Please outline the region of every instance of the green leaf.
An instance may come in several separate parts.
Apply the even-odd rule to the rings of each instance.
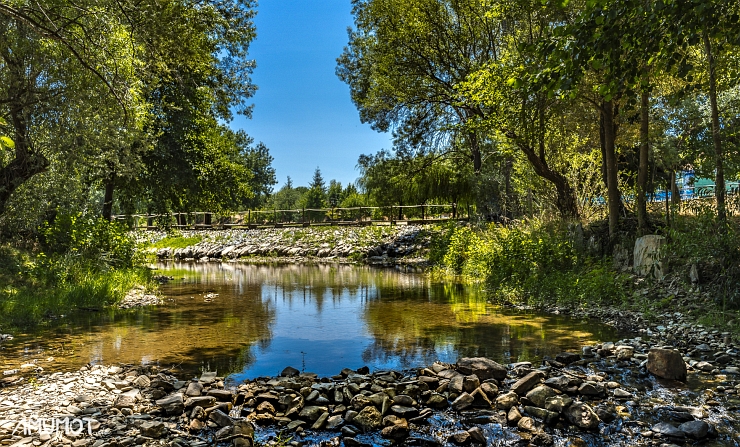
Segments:
[[[6,136],[0,136],[0,147],[2,147],[12,149],[16,146],[13,140]]]
[[[596,24],[601,25],[604,23],[604,17],[602,16],[597,16],[595,20]]]
[[[507,84],[515,89],[519,89],[522,85],[522,80],[519,78],[512,77],[507,80]]]

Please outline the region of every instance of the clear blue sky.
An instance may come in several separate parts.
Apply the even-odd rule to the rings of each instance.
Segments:
[[[250,57],[256,60],[257,66],[252,79],[259,89],[252,99],[255,106],[252,119],[248,120],[240,115],[230,123],[234,129],[243,129],[258,142],[265,142],[273,157],[278,181],[277,189],[285,183],[289,175],[296,186],[309,184],[316,166],[320,168],[325,181],[336,179],[344,185],[355,180],[359,175],[356,166],[359,155],[373,153],[383,148],[391,148],[390,135],[373,131],[369,126],[360,122],[358,112],[351,101],[348,86],[339,80],[335,74],[336,60],[347,43],[347,27],[353,25],[350,0],[261,0],[256,19],[257,37],[250,47]]]

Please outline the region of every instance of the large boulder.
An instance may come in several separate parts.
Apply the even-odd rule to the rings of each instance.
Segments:
[[[492,378],[498,380],[502,380],[506,378],[507,372],[504,366],[490,359],[479,357],[475,358],[463,358],[457,361],[457,368],[459,372],[465,375],[470,375],[475,374],[481,382]]]
[[[647,368],[649,372],[656,376],[667,379],[673,380],[686,381],[687,375],[687,371],[685,363],[680,353],[674,350],[661,348],[651,348],[648,354]]]
[[[645,276],[652,274],[658,279],[662,279],[665,273],[660,255],[660,251],[665,239],[662,235],[647,235],[641,237],[636,240],[633,255],[633,267],[635,272],[640,275]]]

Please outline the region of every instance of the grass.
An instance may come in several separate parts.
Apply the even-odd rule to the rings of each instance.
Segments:
[[[164,248],[170,248],[174,249],[183,248],[194,245],[202,241],[203,238],[199,236],[188,237],[180,236],[174,235],[176,236],[168,236],[156,242],[149,244],[148,247],[157,249]]]
[[[149,270],[144,268],[126,268],[118,269],[104,268],[80,257],[70,255],[49,257],[43,254],[18,249],[5,245],[0,247],[0,316],[0,330],[8,331],[27,329],[80,308],[99,308],[117,303],[125,297],[129,290],[138,285],[147,285],[151,282]]]

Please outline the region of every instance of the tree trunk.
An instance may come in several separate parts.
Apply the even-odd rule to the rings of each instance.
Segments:
[[[609,235],[612,240],[616,237],[619,225],[619,217],[621,197],[618,187],[618,169],[615,149],[616,133],[614,106],[613,101],[603,101],[601,111],[603,117],[604,139],[604,146],[607,180],[607,193],[609,220]]]
[[[646,234],[648,229],[646,203],[647,182],[648,176],[649,146],[649,93],[645,87],[641,94],[641,117],[640,136],[641,146],[640,144],[638,174],[636,191],[637,199],[638,235],[642,235]]]
[[[712,131],[712,137],[715,154],[715,194],[717,205],[717,216],[720,221],[724,221],[726,217],[724,169],[723,164],[723,153],[720,134],[720,129],[718,113],[716,85],[716,66],[713,55],[711,42],[706,31],[702,34],[707,58],[709,75],[709,93],[711,113]]]
[[[50,162],[40,153],[33,150],[28,132],[26,119],[22,105],[13,103],[10,108],[10,122],[14,129],[13,137],[15,145],[15,156],[13,160],[0,170],[0,215],[4,213],[8,202],[13,193],[25,182],[35,175],[47,171]]]
[[[470,143],[471,149],[471,157],[473,164],[475,174],[479,174],[481,170],[482,162],[481,154],[480,150],[480,146],[477,134],[474,132],[468,132],[468,138]]]
[[[112,220],[112,209],[114,196],[115,178],[115,171],[111,169],[109,176],[106,180],[104,198],[102,210],[102,216],[105,220],[110,221]]]
[[[575,192],[568,182],[567,178],[558,172],[551,169],[544,158],[544,150],[541,148],[539,157],[532,147],[523,142],[513,131],[509,131],[506,136],[513,140],[522,152],[526,155],[536,174],[552,183],[556,187],[557,199],[556,206],[563,217],[569,219],[579,219],[579,214]]]

